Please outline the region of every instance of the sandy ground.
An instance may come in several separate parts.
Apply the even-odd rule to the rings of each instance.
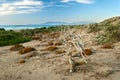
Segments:
[[[32,42],[23,43],[22,45],[26,47],[26,46],[30,46],[35,48],[37,53],[37,55],[27,59],[25,59],[26,62],[22,64],[18,63],[18,61],[25,55],[22,55],[18,54],[18,51],[12,51],[8,50],[14,45],[10,46],[0,47],[0,80],[120,80],[120,42],[114,44],[114,48],[110,49],[102,49],[100,45],[93,45],[93,44],[92,40],[95,35],[91,33],[89,34],[84,31],[82,31],[81,34],[83,35],[82,38],[84,43],[87,48],[91,48],[93,50],[93,54],[92,55],[85,57],[87,58],[88,64],[84,64],[82,65],[76,66],[76,71],[72,73],[69,72],[69,69],[68,58],[66,54],[67,53],[60,54],[56,54],[53,52],[45,51],[41,51],[42,45],[46,43],[45,42],[36,40],[30,41]]]

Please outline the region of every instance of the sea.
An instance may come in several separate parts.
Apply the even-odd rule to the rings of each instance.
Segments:
[[[28,29],[32,29],[44,27],[49,27],[54,25],[0,25],[0,28],[4,28],[6,30],[15,30]]]

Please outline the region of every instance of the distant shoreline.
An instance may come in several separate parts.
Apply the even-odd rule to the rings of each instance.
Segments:
[[[19,30],[32,29],[45,27],[56,26],[54,25],[0,25],[0,28],[4,28],[6,30]]]
[[[58,25],[59,24],[51,25],[39,25],[35,24],[37,25],[0,25],[0,28],[4,28],[6,30],[20,30],[31,29],[40,28],[47,27],[45,28],[50,27],[63,26],[72,26],[75,25],[73,26],[78,25],[87,25],[85,24],[70,24],[68,25],[64,24],[66,25],[62,24]]]

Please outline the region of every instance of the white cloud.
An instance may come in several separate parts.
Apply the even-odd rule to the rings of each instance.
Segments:
[[[90,4],[95,3],[91,0],[61,0],[61,2],[67,2],[74,1],[80,3],[86,4]]]
[[[5,0],[0,0],[0,2],[5,2]]]
[[[69,2],[71,0],[62,0],[62,2]]]
[[[43,2],[42,1],[28,0],[21,0],[21,1],[10,3],[4,3],[0,5],[0,15],[4,15],[17,14],[24,14],[33,12],[40,11],[43,7]]]

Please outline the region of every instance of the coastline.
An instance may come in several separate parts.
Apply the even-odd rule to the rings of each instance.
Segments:
[[[19,30],[32,29],[45,27],[49,27],[53,25],[0,25],[0,28],[4,28],[6,30]]]

